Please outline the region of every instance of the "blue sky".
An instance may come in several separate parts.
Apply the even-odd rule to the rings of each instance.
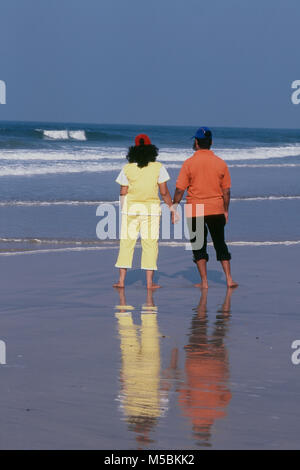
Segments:
[[[298,0],[161,0],[1,0],[0,47],[1,58],[0,79],[5,80],[7,87],[7,105],[0,105],[0,120],[157,124],[196,125],[200,122],[212,126],[270,127],[300,127],[300,107],[291,103],[291,82],[300,78],[298,45],[300,41],[299,19],[300,15],[300,4]]]

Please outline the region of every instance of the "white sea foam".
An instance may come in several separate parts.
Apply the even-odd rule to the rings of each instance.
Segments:
[[[0,176],[29,176],[38,175],[55,174],[74,173],[93,172],[116,171],[120,170],[121,165],[116,163],[103,163],[91,162],[88,164],[85,162],[70,165],[63,162],[56,162],[55,165],[50,166],[45,165],[29,164],[2,165],[0,168]]]
[[[228,167],[233,168],[270,168],[275,167],[273,168],[279,167],[277,168],[292,167],[300,167],[300,164],[288,163],[283,163],[281,164],[229,164]]]
[[[32,161],[41,161],[45,162],[49,161],[50,165],[58,161],[64,162],[69,161],[77,161],[81,162],[92,161],[97,161],[102,162],[104,159],[115,160],[125,159],[120,150],[115,148],[100,148],[96,149],[85,149],[84,151],[50,150],[23,150],[19,151],[13,150],[0,150],[0,161],[25,161],[23,162]]]
[[[262,160],[274,158],[282,158],[300,156],[300,144],[298,145],[289,145],[276,147],[274,146],[266,147],[240,148],[214,148],[213,151],[222,158],[227,161],[259,160]],[[168,162],[171,161],[183,161],[194,153],[189,149],[180,149],[160,148],[160,160]]]
[[[251,201],[268,201],[287,200],[295,200],[300,199],[300,196],[257,196],[253,197],[235,198],[231,198],[231,201],[235,202],[236,201],[242,201],[246,202]]]
[[[295,163],[289,163],[269,164],[263,164],[265,163],[259,164],[230,164],[229,162],[228,167],[231,168],[277,168],[300,167],[300,162],[299,164]],[[165,162],[165,166],[168,168],[179,169],[181,168],[182,164],[178,164]]]
[[[23,206],[27,207],[44,206],[97,206],[100,204],[112,204],[116,206],[119,206],[119,201],[88,201],[72,200],[50,201],[38,201],[12,200],[10,201],[0,201],[0,207],[13,206]],[[231,198],[231,202],[239,202],[272,201],[276,201],[283,200],[281,201],[300,200],[300,195],[282,196],[270,195],[272,196],[264,196],[242,197]],[[184,199],[181,203],[185,203]]]
[[[45,249],[29,250],[25,250],[4,252],[0,252],[0,256],[26,255],[33,254],[49,253],[62,252],[83,251],[91,251],[112,249],[116,249],[118,248],[117,244],[116,246],[112,246],[84,247],[79,247],[57,248]]]
[[[59,248],[50,248],[31,250],[5,251],[0,252],[0,256],[7,256],[49,253],[66,252],[96,251],[102,250],[113,249],[118,249],[119,246],[118,243],[110,244],[104,242],[102,246],[82,246]],[[239,241],[227,242],[228,245],[233,246],[247,247],[252,246],[252,247],[269,246],[289,246],[300,245],[300,240],[289,240],[285,241]],[[172,248],[173,247],[181,247],[190,248],[190,244],[183,242],[159,242],[159,245]],[[209,246],[212,246],[212,243],[208,243]]]
[[[71,148],[29,150],[21,149],[22,150],[1,149],[0,154],[0,160],[2,164],[0,168],[0,176],[56,174],[69,173],[116,171],[120,169],[126,162],[125,156],[127,152],[125,148],[98,146],[92,146],[81,149]],[[300,167],[300,163],[290,163],[282,161],[277,163],[264,163],[264,160],[270,158],[284,158],[290,156],[300,155],[300,146],[287,146],[279,148],[273,147],[265,147],[250,149],[222,149],[217,149],[216,153],[228,161],[230,168],[280,168],[289,167],[291,168]],[[172,169],[180,169],[182,163],[192,152],[187,149],[161,149],[159,157],[159,160],[165,163],[166,167]],[[75,140],[84,140],[83,131],[70,131]],[[255,159],[261,160],[261,163],[229,163],[235,160],[250,160]],[[44,131],[52,133],[55,139],[63,136],[66,131]]]
[[[44,138],[52,139],[57,140],[66,140],[69,138],[67,130],[44,130],[43,132]]]
[[[234,246],[267,246],[282,245],[286,246],[295,245],[300,245],[300,240],[288,240],[286,241],[233,241],[228,243],[229,245]]]
[[[229,162],[228,167],[231,168],[279,168],[300,167],[300,162],[299,164],[295,163],[290,163],[270,164],[230,164]],[[164,162],[166,168],[179,169],[181,168],[182,164],[180,164]]]
[[[21,160],[83,160],[100,160],[104,158],[117,158],[123,160],[127,152],[127,148],[123,148],[111,146],[90,146],[85,148],[64,150],[59,149],[43,150],[1,149],[0,154],[0,159]],[[227,161],[260,160],[275,158],[295,157],[300,156],[300,145],[295,146],[273,147],[258,147],[246,149],[214,149],[215,153]],[[170,163],[182,162],[192,155],[191,149],[183,149],[161,148],[159,154],[159,160]],[[69,138],[70,134],[74,140],[86,140],[84,131],[44,131],[53,135],[52,139]]]
[[[300,240],[287,240],[285,241],[232,241],[226,242],[227,245],[234,246],[275,246],[280,245],[287,246],[296,245],[300,245]],[[172,247],[181,246],[190,247],[190,244],[186,242],[182,241],[183,242],[177,242],[173,241],[171,242],[160,242],[158,243],[162,246],[167,246]],[[209,242],[208,244],[209,246],[213,246],[213,242]]]
[[[275,146],[265,147],[256,147],[245,149],[215,149],[216,154],[227,161],[238,160],[261,160],[273,158],[283,158],[293,156],[300,156],[300,145],[285,145],[287,146],[273,147]]]
[[[98,240],[94,240],[62,239],[58,239],[36,238],[26,238],[0,237],[0,243],[22,243],[45,244],[51,244],[74,245],[101,245],[101,246],[105,243],[106,246],[115,245],[119,241],[113,240],[100,241]]]
[[[63,174],[91,172],[98,173],[109,171],[119,171],[125,163],[113,162],[113,157],[111,162],[106,161],[104,162],[99,158],[94,161],[80,161],[81,159],[75,157],[72,162],[62,161],[57,161],[55,157],[54,158],[55,162],[47,165],[42,162],[28,163],[26,161],[18,163],[7,163],[6,165],[2,164],[0,168],[0,176],[28,176],[52,174]],[[277,167],[281,168],[286,167],[300,167],[300,165],[292,164],[283,164],[279,165],[229,165],[229,167],[237,166],[246,168],[267,167]],[[181,165],[171,164],[167,164],[166,168],[180,169]],[[29,158],[29,160],[33,160],[35,158]]]
[[[74,131],[69,131],[69,137],[72,139],[79,140],[83,140],[83,141],[87,140],[86,138],[85,131],[83,130],[72,130]]]
[[[85,131],[83,130],[46,130],[38,129],[36,130],[41,131],[43,132],[43,136],[45,139],[58,140],[67,140],[72,139],[77,140],[81,140],[85,141],[86,139]]]
[[[0,201],[0,207],[11,206],[23,206],[27,207],[42,206],[73,206],[73,205],[77,206],[81,205],[86,206],[96,206],[100,204],[108,204],[119,205],[119,201],[75,201],[64,200],[60,201]]]

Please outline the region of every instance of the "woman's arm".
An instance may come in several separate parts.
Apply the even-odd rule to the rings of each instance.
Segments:
[[[159,190],[163,200],[169,207],[171,211],[172,201],[171,196],[169,192],[168,185],[167,187],[167,182],[165,182],[159,184]]]
[[[122,186],[121,184],[120,189],[120,196],[124,196],[127,195],[128,191],[128,186]]]
[[[120,200],[121,210],[123,207],[124,201],[125,199],[126,194],[127,196],[128,190],[128,186],[122,186],[121,184],[120,189]]]
[[[159,187],[160,193],[164,201],[168,206],[170,210],[172,217],[172,223],[176,223],[179,219],[179,217],[176,211],[176,207],[174,207],[172,203],[172,199],[166,182],[159,184]]]

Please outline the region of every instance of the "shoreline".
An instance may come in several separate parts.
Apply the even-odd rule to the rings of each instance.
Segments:
[[[74,241],[62,240],[50,241],[37,239],[32,241],[27,241],[34,246],[41,244],[47,244],[51,246],[51,248],[44,248],[32,250],[30,248],[21,250],[21,247],[19,250],[12,248],[11,251],[0,251],[0,256],[28,255],[37,254],[62,253],[69,252],[79,252],[100,251],[109,249],[112,250],[119,250],[119,240],[106,242],[107,241]],[[283,246],[288,247],[300,245],[300,240],[288,240],[282,241],[227,241],[226,244],[232,247],[264,247]],[[167,242],[159,241],[159,248],[183,248],[190,253],[191,250],[189,242],[179,241],[180,242],[173,241]],[[52,248],[53,243],[55,247],[56,244],[71,245],[92,245],[90,246],[70,246],[62,248]],[[21,240],[13,239],[8,242],[15,243],[19,242],[23,243],[28,240]],[[139,240],[136,245],[136,249],[142,249]],[[213,242],[208,242],[206,246],[213,247]],[[98,243],[101,246],[93,246]]]

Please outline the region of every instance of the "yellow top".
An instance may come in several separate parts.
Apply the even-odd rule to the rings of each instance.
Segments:
[[[161,212],[160,207],[160,199],[158,193],[158,188],[160,172],[163,163],[157,162],[149,162],[146,167],[140,168],[134,163],[130,163],[124,166],[123,171],[127,178],[128,182],[128,193],[124,202],[122,212],[131,215],[160,215]]]

